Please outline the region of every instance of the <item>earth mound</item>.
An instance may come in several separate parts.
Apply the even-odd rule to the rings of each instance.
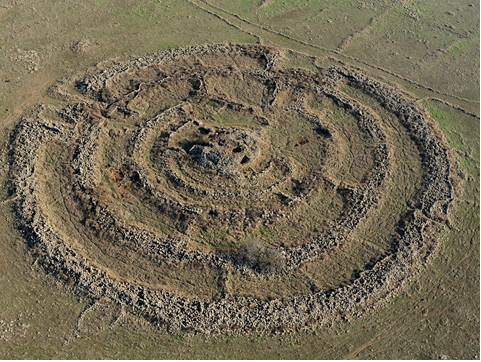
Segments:
[[[439,233],[448,221],[448,209],[453,197],[447,145],[425,111],[405,94],[350,67],[331,67],[315,73],[302,69],[284,69],[282,50],[264,46],[231,44],[189,47],[158,53],[99,71],[88,70],[83,77],[61,82],[50,92],[65,102],[64,106],[42,104],[23,117],[11,136],[9,191],[17,197],[16,208],[24,235],[38,263],[49,273],[56,274],[78,293],[128,306],[151,321],[167,329],[215,333],[275,332],[313,328],[341,316],[356,315],[367,309],[380,306],[424,265],[437,246]]]

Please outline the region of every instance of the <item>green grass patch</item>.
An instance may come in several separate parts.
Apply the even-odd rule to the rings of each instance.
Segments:
[[[176,48],[180,46],[180,43],[178,42],[165,42],[167,43],[163,43],[156,49],[159,51],[167,50],[168,49],[172,49]]]
[[[459,151],[471,157],[475,160],[479,161],[480,157],[479,152],[479,143],[480,127],[479,120],[469,115],[463,113],[439,102],[429,100],[422,103],[434,119],[438,124],[448,139],[450,145]]]
[[[455,55],[460,56],[465,53],[467,49],[470,44],[470,41],[466,39],[467,40],[463,40],[456,44],[456,46],[451,49],[450,52],[450,53]]]

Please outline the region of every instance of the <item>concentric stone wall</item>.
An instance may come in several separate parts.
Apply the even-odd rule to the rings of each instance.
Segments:
[[[315,327],[340,315],[355,315],[380,304],[414,276],[435,248],[453,195],[447,147],[423,110],[399,91],[349,67],[322,68],[317,74],[303,69],[284,69],[282,51],[264,46],[244,45],[192,46],[147,56],[76,80],[71,83],[82,96],[64,106],[40,105],[20,121],[11,136],[10,190],[17,198],[16,208],[26,240],[39,264],[71,285],[75,292],[124,304],[160,326],[173,330],[192,330],[208,334],[281,331]],[[394,118],[419,159],[419,182],[384,243],[388,246],[373,263],[367,263],[343,286],[335,288],[314,288],[305,293],[292,293],[266,298],[262,295],[242,296],[232,287],[233,279],[264,284],[281,283],[306,265],[316,265],[336,251],[372,241],[357,230],[378,215],[397,181],[399,156],[387,122],[371,106],[348,95],[345,86],[375,101]]]

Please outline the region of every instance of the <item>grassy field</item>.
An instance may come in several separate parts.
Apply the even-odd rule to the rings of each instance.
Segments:
[[[291,49],[288,65],[310,69],[345,62],[364,69],[374,77],[393,84],[420,101],[436,122],[455,151],[453,155],[463,192],[457,196],[451,210],[451,225],[443,234],[439,249],[415,282],[406,286],[400,294],[372,313],[355,319],[340,318],[336,324],[322,326],[316,333],[281,336],[258,336],[211,338],[181,334],[173,335],[160,332],[140,318],[124,310],[111,308],[102,300],[93,305],[87,300],[75,296],[63,285],[45,275],[32,259],[15,224],[9,197],[2,185],[0,193],[0,358],[59,359],[72,358],[243,359],[344,359],[479,359],[479,264],[479,162],[479,2],[462,0],[382,1],[373,4],[366,1],[260,0],[237,1],[229,0],[162,0],[146,1],[112,0],[44,2],[29,0],[3,0],[0,5],[0,183],[4,185],[7,171],[6,150],[8,133],[24,111],[39,103],[52,101],[45,92],[60,77],[98,62],[112,63],[133,59],[148,53],[185,45],[222,42],[261,43]],[[304,55],[316,57],[314,61]]]

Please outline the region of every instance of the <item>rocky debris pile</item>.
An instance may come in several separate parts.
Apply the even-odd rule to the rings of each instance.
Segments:
[[[195,157],[200,165],[206,169],[210,169],[222,174],[234,174],[238,173],[240,168],[247,166],[258,157],[260,153],[256,138],[252,133],[237,129],[229,128],[220,128],[214,132],[204,131],[208,137],[209,141],[204,145],[195,145],[189,150],[189,154]]]
[[[33,50],[28,50],[24,51],[18,48],[16,54],[10,59],[13,64],[13,66],[18,72],[23,73],[33,73],[39,70],[40,64],[40,58],[37,52]]]
[[[326,69],[323,83],[314,74],[301,70],[291,73],[270,68],[274,48],[250,45],[197,46],[159,53],[111,68],[82,80],[79,86],[88,95],[104,103],[103,110],[96,110],[92,104],[68,106],[63,110],[67,123],[49,121],[42,116],[41,109],[19,123],[11,135],[10,190],[17,199],[16,208],[24,235],[40,263],[46,270],[72,283],[76,291],[97,298],[102,297],[127,306],[170,331],[180,330],[201,332],[207,335],[222,333],[282,333],[289,330],[310,329],[342,315],[355,315],[384,301],[414,276],[427,257],[423,252],[429,240],[424,231],[431,223],[445,223],[453,192],[447,147],[436,133],[428,117],[420,107],[393,88],[345,66]],[[373,167],[358,186],[338,185],[336,192],[342,193],[345,203],[342,214],[332,228],[295,247],[266,249],[258,245],[247,245],[236,254],[208,253],[190,249],[182,238],[167,239],[120,219],[94,191],[102,181],[99,173],[102,151],[99,145],[106,134],[102,120],[113,109],[122,109],[129,114],[128,105],[147,85],[152,75],[147,72],[143,83],[128,83],[129,74],[161,65],[164,71],[188,69],[190,60],[200,53],[214,56],[225,54],[227,59],[246,54],[252,62],[244,62],[246,69],[234,70],[252,75],[252,67],[260,67],[255,72],[271,85],[266,111],[275,112],[276,98],[296,83],[293,104],[280,112],[288,110],[317,124],[323,122],[306,111],[304,97],[307,91],[329,97],[354,115],[366,142],[373,146]],[[343,81],[372,95],[398,116],[417,146],[423,160],[423,181],[413,201],[414,209],[406,214],[392,243],[392,253],[361,273],[350,285],[334,290],[264,301],[251,297],[242,297],[226,294],[219,300],[189,298],[167,291],[118,280],[106,271],[94,266],[65,242],[50,221],[40,200],[39,181],[36,171],[41,154],[49,142],[76,144],[77,148],[71,163],[73,189],[83,194],[84,207],[95,214],[97,226],[116,243],[128,243],[134,253],[142,251],[154,258],[166,259],[174,266],[190,261],[228,271],[238,270],[260,279],[278,272],[296,268],[304,262],[315,259],[346,242],[351,234],[379,201],[384,181],[390,169],[390,152],[378,119],[365,107],[339,91],[337,85]],[[161,205],[161,209],[183,217],[185,230],[201,216],[212,209],[171,197],[159,189],[156,174],[138,161],[149,149],[160,133],[158,166],[173,185],[212,200],[221,199],[228,204],[233,198],[254,197],[259,201],[279,194],[273,193],[285,179],[294,179],[295,167],[274,158],[245,179],[250,182],[233,181],[232,186],[211,192],[207,186],[188,184],[186,175],[199,172],[194,166],[181,175],[172,168],[173,160],[193,157],[202,168],[214,171],[213,180],[227,179],[258,158],[261,153],[260,140],[250,132],[235,128],[204,129],[209,138],[204,145],[195,145],[187,151],[169,146],[171,135],[180,130],[185,132],[196,123],[189,119],[189,106],[184,103],[167,109],[140,124],[132,131],[123,130],[131,139],[123,157],[130,159],[124,172],[143,198]],[[284,202],[275,210],[265,210],[257,216],[244,214],[244,219],[276,218],[283,214],[295,214],[297,205],[308,196],[309,190],[297,196],[283,195]],[[240,112],[259,112],[256,116],[269,119],[268,114],[225,96],[216,96],[217,101]],[[206,96],[205,76],[201,75],[191,82],[197,91],[192,98],[198,100]],[[329,175],[320,167],[304,184],[314,187]],[[321,124],[325,138],[335,149],[335,132],[331,132],[328,124]],[[273,171],[276,182],[266,176]],[[108,85],[114,82],[121,86],[114,89]],[[159,75],[162,83],[170,76]],[[92,112],[100,113],[96,119]],[[225,66],[233,67],[232,61]]]
[[[90,51],[94,46],[89,40],[80,40],[75,42],[70,45],[70,50],[76,55],[82,55]]]

